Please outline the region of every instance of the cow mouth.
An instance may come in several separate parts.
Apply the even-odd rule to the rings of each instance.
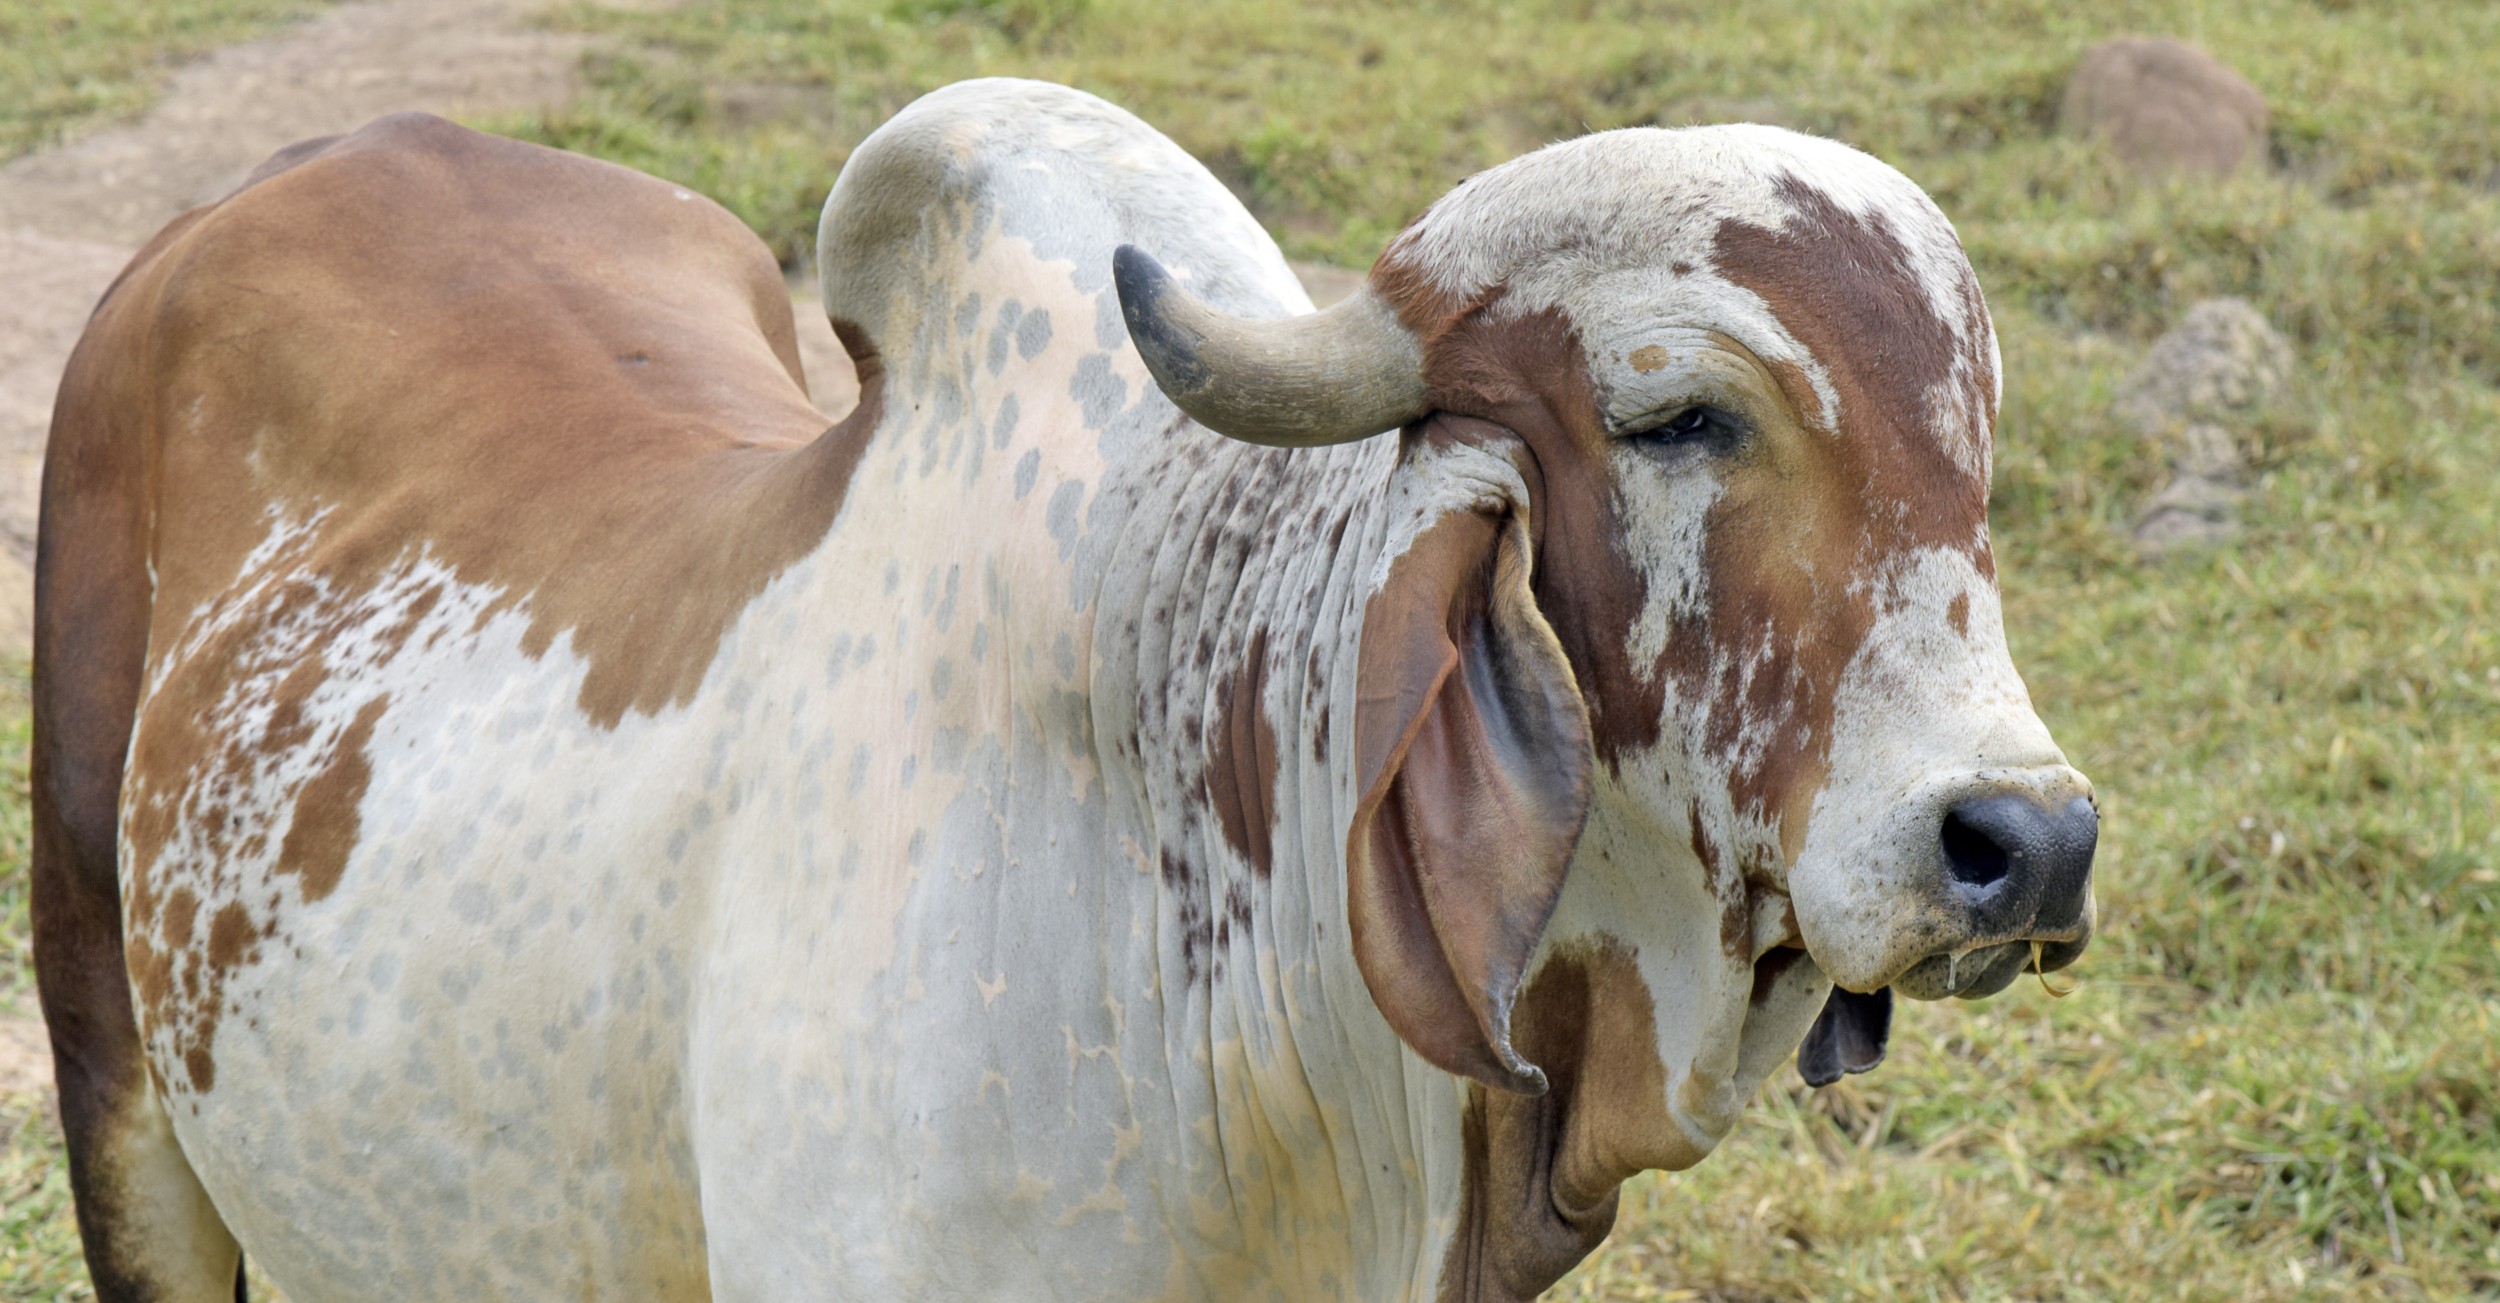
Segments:
[[[2088,938],[2080,935],[2051,938],[2027,938],[1968,946],[1920,961],[1895,978],[1890,986],[1907,998],[1931,1001],[1951,997],[1976,1000],[1999,993],[2025,971],[2053,972],[2072,964],[2084,951]]]

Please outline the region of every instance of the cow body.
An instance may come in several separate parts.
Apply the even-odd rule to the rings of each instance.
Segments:
[[[1150,242],[1200,298],[1253,317],[1310,310],[1272,244],[1201,168],[1124,113],[1055,87],[978,82],[930,97],[860,149],[830,200],[822,243],[828,307],[863,374],[861,407],[829,430],[805,400],[782,286],[762,248],[707,201],[619,169],[408,118],[296,151],[152,244],[104,304],[66,382],[46,495],[39,790],[51,906],[43,948],[90,1251],[107,1297],[217,1297],[241,1243],[294,1298],[1527,1297],[1602,1238],[1623,1175],[1699,1161],[1814,1020],[1830,989],[1765,858],[1784,834],[1740,793],[1660,806],[1649,790],[1729,783],[1637,759],[1670,743],[1606,738],[1576,852],[1510,1019],[1553,1090],[1533,1102],[1445,1072],[1400,1041],[1350,952],[1346,830],[1365,816],[1366,625],[1454,517],[1551,488],[1463,439],[1411,437],[1292,452],[1223,441],[1178,415],[1130,348],[1110,270],[1113,247]],[[1857,674],[1967,707],[1986,764],[2056,765],[2003,658],[1991,582],[1964,547],[1932,553],[1841,659]],[[117,843],[119,955],[90,918],[100,835]],[[1947,693],[1902,667],[1949,635],[1979,686]],[[1560,555],[1563,516],[1501,545]],[[1845,749],[1852,697],[1814,725]],[[1679,628],[1664,595],[1636,640]]]

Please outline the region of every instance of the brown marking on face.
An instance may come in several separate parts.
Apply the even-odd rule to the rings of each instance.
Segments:
[[[1645,1169],[1687,1167],[1700,1158],[1665,1112],[1668,1073],[1657,1057],[1653,1003],[1632,951],[1609,941],[1564,949],[1546,960],[1516,1006],[1513,1023],[1522,1052],[1546,1070],[1552,1088],[1535,1098],[1469,1085],[1463,1118],[1462,1183],[1458,1228],[1442,1270],[1441,1300],[1533,1300],[1601,1243],[1613,1224],[1620,1182]]]
[[[1660,742],[1669,685],[1699,713],[1702,750],[1734,764],[1729,791],[1739,814],[1776,823],[1781,851],[1793,860],[1825,774],[1841,676],[1872,628],[1886,566],[1923,546],[1963,551],[1983,574],[1994,573],[1984,534],[1986,487],[1946,446],[1952,416],[1974,413],[1984,439],[1990,368],[1984,327],[1958,336],[1936,313],[1886,218],[1850,215],[1813,187],[1785,178],[1779,188],[1797,215],[1777,231],[1730,221],[1716,234],[1714,260],[1720,273],[1759,296],[1820,366],[1840,406],[1831,412],[1802,366],[1757,359],[1781,414],[1716,465],[1724,489],[1705,527],[1703,605],[1672,628],[1658,664],[1633,665],[1628,654],[1647,588],[1624,546],[1621,489],[1584,350],[1560,313],[1500,314],[1498,285],[1470,302],[1442,293],[1392,245],[1371,282],[1424,344],[1428,402],[1442,412],[1484,418],[1524,441],[1531,449],[1540,564],[1536,592],[1588,700],[1596,753],[1611,766]],[[1975,382],[1952,388],[1957,359]],[[1931,408],[1937,400],[1968,404],[1952,414]],[[1963,295],[1977,295],[1964,268]]]
[[[1263,628],[1253,632],[1235,672],[1224,685],[1205,775],[1208,794],[1225,840],[1263,879],[1273,873],[1274,794],[1278,755],[1274,730],[1261,703],[1266,676],[1267,631]]]
[[[1425,356],[1430,403],[1448,416],[1430,423],[1437,436],[1483,443],[1514,438],[1526,446],[1532,532],[1539,559],[1533,582],[1536,604],[1554,630],[1586,702],[1595,755],[1608,765],[1657,743],[1665,712],[1664,683],[1650,667],[1632,665],[1627,653],[1648,585],[1625,548],[1612,466],[1586,358],[1567,322],[1555,311],[1500,318],[1472,309],[1432,333],[1437,343]]]
[[[1780,822],[1783,850],[1792,857],[1803,841],[1806,815],[1825,778],[1839,679],[1872,628],[1884,567],[1920,548],[1942,547],[1968,554],[1983,573],[1993,573],[1984,533],[1987,482],[1969,472],[1944,444],[1931,398],[1951,385],[1956,358],[1985,350],[1985,339],[1963,340],[1934,312],[1906,252],[1880,213],[1862,218],[1838,208],[1819,189],[1785,177],[1778,188],[1795,215],[1778,231],[1730,221],[1716,233],[1713,257],[1722,275],[1757,295],[1822,368],[1840,404],[1837,414],[1824,414],[1801,373],[1773,367],[1783,393],[1806,420],[1838,428],[1789,448],[1765,448],[1783,476],[1731,474],[1705,536],[1705,563],[1713,596],[1707,617],[1670,636],[1672,673],[1712,703],[1707,740],[1714,751],[1731,752],[1744,728],[1767,719],[1782,721],[1765,753],[1735,777],[1738,810]],[[1676,657],[1677,645],[1733,655]],[[1985,357],[1970,357],[1975,374],[1985,374]]]
[[[1645,374],[1652,373],[1665,367],[1671,360],[1671,355],[1667,349],[1657,345],[1645,345],[1634,350],[1627,359],[1635,371]]]
[[[379,121],[225,201],[138,272],[163,308],[132,323],[157,348],[160,393],[183,395],[181,440],[164,440],[161,482],[179,485],[157,520],[158,612],[182,612],[229,587],[271,504],[298,518],[333,509],[299,564],[353,593],[423,549],[460,579],[504,594],[491,608],[526,614],[525,651],[543,656],[562,638],[589,663],[577,705],[600,725],[689,700],[731,623],[767,582],[824,537],[882,409],[873,349],[851,342],[865,387],[859,408],[829,432],[802,390],[787,292],[763,246],[717,207],[613,166],[404,115]],[[619,369],[613,359],[635,352],[649,361]]]

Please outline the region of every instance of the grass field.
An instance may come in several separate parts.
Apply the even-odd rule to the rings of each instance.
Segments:
[[[1270,0],[747,0],[572,18],[617,38],[572,109],[486,124],[654,170],[720,196],[790,259],[804,258],[817,203],[851,145],[918,92],[970,74],[1038,75],[1098,91],[1161,126],[1235,185],[1293,254],[1361,266],[1399,225],[1464,174],[1558,136],[1633,123],[1759,118],[1849,139],[1905,169],[1955,217],[1996,307],[2008,372],[1994,508],[2010,638],[2043,715],[2103,797],[2102,931],[2063,1001],[2026,984],[1986,1003],[1906,1006],[1883,1068],[1816,1094],[1783,1077],[1719,1154],[1696,1171],[1637,1183],[1610,1245],[1555,1292],[1590,1299],[2500,1298],[2500,77],[2500,6],[2462,0],[2391,7],[2325,0],[2190,4],[1836,0],[1783,7],[1543,2],[1333,5],[1323,17]],[[2164,465],[2109,414],[2113,390],[2146,343],[2192,301],[2217,292],[2246,296],[2295,340],[2294,396],[2246,437],[2258,470],[2241,540],[2212,554],[2148,563],[2124,535]],[[2266,91],[2274,109],[2272,167],[2228,183],[2142,184],[2053,129],[2061,81],[2090,41],[2131,30],[2195,38]],[[47,1297],[71,1278],[57,1181],[37,1122],[1,1162],[0,1297]],[[13,902],[25,820],[14,780],[0,826]],[[9,755],[23,754],[22,678],[0,683]]]

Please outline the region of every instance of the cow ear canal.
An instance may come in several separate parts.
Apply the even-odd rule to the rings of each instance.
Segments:
[[[1537,1095],[1547,1087],[1543,1071],[1520,1056],[1511,1039],[1510,1012],[1557,898],[1587,811],[1593,759],[1586,708],[1557,638],[1533,600],[1529,533],[1518,516],[1455,510],[1429,527],[1395,560],[1365,610],[1358,656],[1356,735],[1361,796],[1348,835],[1349,907],[1354,954],[1373,997],[1392,1028],[1424,1058],[1445,1069],[1504,1089]]]

